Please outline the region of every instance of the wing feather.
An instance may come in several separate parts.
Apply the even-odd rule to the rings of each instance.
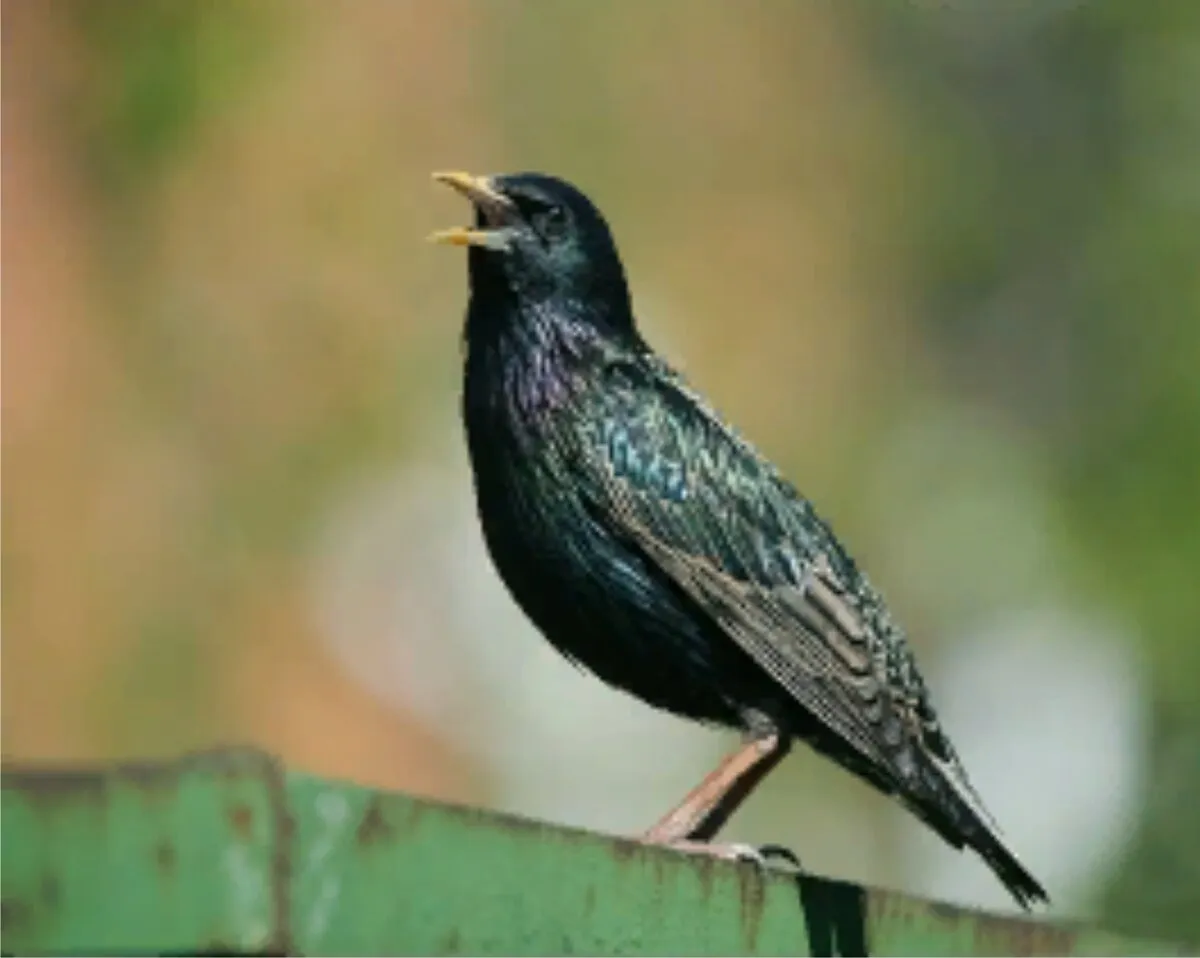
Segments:
[[[570,469],[586,472],[587,505],[610,532],[618,535],[676,585],[824,730],[811,743],[900,799],[953,846],[973,845],[1022,904],[1046,897],[1044,890],[1004,843],[940,726],[902,632],[893,624],[881,599],[806,501],[666,368],[643,356],[639,363],[617,358],[591,398],[605,413],[578,422],[562,450]]]
[[[794,490],[679,382],[624,366],[615,368],[601,391],[608,405],[601,429],[587,433],[574,467],[593,470],[599,508],[607,524],[619,531],[702,608],[773,680],[875,773],[872,777],[896,784],[912,775],[914,727],[905,688],[895,683],[906,669],[876,630],[882,609],[828,529]]]

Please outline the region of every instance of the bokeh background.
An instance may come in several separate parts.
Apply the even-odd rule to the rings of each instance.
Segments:
[[[452,0],[74,2],[7,0],[3,6],[3,746],[6,759],[85,759],[165,755],[227,741],[259,743],[314,771],[616,832],[645,828],[732,744],[731,738],[657,714],[557,659],[510,603],[481,549],[457,412],[465,267],[461,253],[423,244],[426,232],[465,221],[462,202],[427,179],[431,169],[552,170],[584,186],[614,223],[646,334],[823,508],[908,624],[945,719],[989,805],[1063,913],[1149,934],[1200,939],[1200,4],[1179,1],[850,3],[663,0],[644,5]],[[801,749],[728,828],[730,838],[788,842],[811,869],[965,902],[1009,907],[990,874],[828,763]]]

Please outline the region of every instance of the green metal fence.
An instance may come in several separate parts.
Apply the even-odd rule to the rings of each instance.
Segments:
[[[1131,940],[1093,929],[982,914],[840,882],[692,858],[617,839],[377,791],[290,771],[264,753],[240,749],[199,754],[176,761],[85,770],[5,768],[3,776],[1,949],[7,954],[54,953],[190,954],[763,955],[1152,955],[1189,953],[1177,945]]]

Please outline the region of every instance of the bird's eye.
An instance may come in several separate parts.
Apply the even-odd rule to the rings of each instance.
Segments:
[[[554,205],[539,211],[533,218],[533,226],[543,239],[551,241],[559,239],[565,235],[567,227],[567,214],[561,206]]]

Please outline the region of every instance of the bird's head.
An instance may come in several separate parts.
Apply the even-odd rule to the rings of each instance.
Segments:
[[[432,241],[469,248],[470,283],[475,296],[486,296],[496,304],[538,310],[563,306],[573,314],[582,311],[625,324],[630,311],[624,271],[607,223],[592,202],[579,190],[563,180],[535,172],[481,177],[461,172],[434,173],[434,179],[455,189],[474,205],[475,226],[449,229],[432,234]]]

